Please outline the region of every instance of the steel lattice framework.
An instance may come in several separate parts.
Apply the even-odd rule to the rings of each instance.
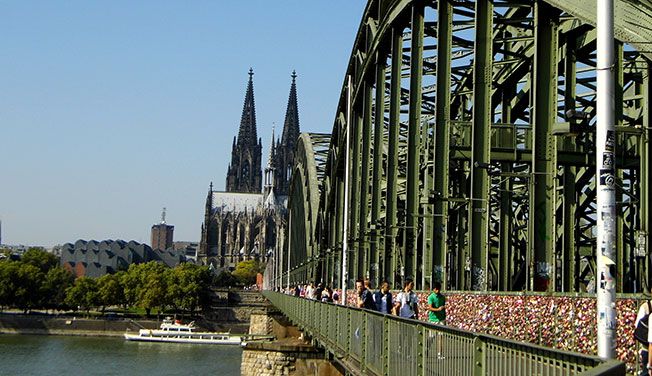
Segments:
[[[282,268],[289,283],[321,280],[339,287],[343,244],[348,241],[349,276],[370,278],[375,285],[384,278],[395,286],[411,276],[420,288],[436,280],[444,282],[447,289],[491,291],[586,291],[599,277],[595,276],[596,173],[595,166],[596,9],[594,0],[563,1],[490,0],[464,1],[371,0],[366,7],[349,62],[329,146],[315,159],[310,148],[298,147],[290,196],[290,262]],[[652,55],[652,1],[616,0],[616,131],[612,141],[616,144],[617,198],[617,291],[637,292],[649,285],[650,201],[648,186],[650,182],[650,59]],[[346,157],[350,158],[349,202],[344,203]],[[343,226],[348,226],[349,239],[343,239]],[[346,138],[351,136],[351,149],[346,153]],[[348,102],[348,76],[353,80]],[[344,224],[344,211],[349,210],[349,222]]]

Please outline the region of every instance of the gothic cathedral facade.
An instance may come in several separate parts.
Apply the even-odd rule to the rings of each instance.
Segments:
[[[197,261],[203,265],[211,265],[216,269],[228,269],[233,270],[238,262],[250,259],[265,261],[282,251],[286,245],[287,206],[294,151],[300,131],[299,124],[296,87],[296,73],[292,73],[292,80],[281,139],[277,139],[272,131],[268,162],[263,174],[262,165],[262,143],[257,133],[253,80],[253,70],[250,69],[239,131],[233,141],[231,159],[227,172],[225,191],[215,191],[211,182],[206,201],[205,212]]]

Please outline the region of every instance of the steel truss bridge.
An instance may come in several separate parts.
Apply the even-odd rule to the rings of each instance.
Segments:
[[[274,259],[274,286],[315,281],[341,286],[343,248],[347,248],[349,288],[357,277],[367,277],[375,284],[387,279],[394,288],[411,276],[420,288],[441,280],[447,290],[580,292],[591,288],[596,280],[596,170],[595,166],[596,64],[596,0],[486,0],[466,1],[370,0],[365,10],[354,42],[331,135],[303,134],[296,152],[289,206],[289,248]],[[651,276],[649,251],[651,218],[650,195],[650,80],[652,49],[652,0],[615,0],[616,133],[610,137],[616,148],[617,221],[614,225],[617,241],[617,292],[638,292],[649,286]]]

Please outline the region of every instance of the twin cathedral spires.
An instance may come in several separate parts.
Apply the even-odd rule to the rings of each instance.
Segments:
[[[253,70],[250,69],[248,82],[238,136],[234,137],[232,149],[232,159],[227,171],[226,186],[226,192],[253,193],[262,193],[263,187],[261,162],[262,152],[262,144],[261,139],[257,137],[257,133],[253,81]],[[299,124],[296,85],[297,74],[293,71],[291,86],[282,135],[280,140],[275,139],[273,130],[268,163],[265,169],[264,192],[267,196],[271,191],[280,196],[288,196],[293,154],[299,134]]]

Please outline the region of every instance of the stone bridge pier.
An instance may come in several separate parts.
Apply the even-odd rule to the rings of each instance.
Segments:
[[[304,337],[303,333],[275,308],[270,308],[264,312],[252,313],[250,320],[250,327],[249,334],[275,335],[276,341],[252,341],[247,343],[243,350],[241,369],[241,376],[303,375],[326,376],[344,376],[344,371],[328,359],[328,355],[326,351],[313,345],[310,340]]]

